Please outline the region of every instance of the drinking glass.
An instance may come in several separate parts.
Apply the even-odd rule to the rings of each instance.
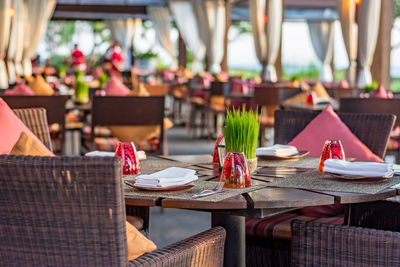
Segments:
[[[115,156],[117,156],[121,158],[123,163],[123,175],[136,175],[141,173],[141,168],[139,160],[137,154],[135,146],[133,142],[122,142],[120,143],[119,143],[116,149]]]
[[[229,152],[226,157],[224,163],[220,179],[221,182],[224,182],[224,188],[244,188],[251,187],[251,178],[249,170],[245,156],[243,152]]]
[[[345,156],[343,148],[340,140],[329,140],[325,142],[322,153],[320,159],[319,168],[319,172],[323,172],[324,163],[326,159],[338,159],[345,160]]]

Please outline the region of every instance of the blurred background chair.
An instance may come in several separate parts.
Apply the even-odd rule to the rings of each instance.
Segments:
[[[400,147],[399,143],[400,139],[400,99],[394,98],[364,98],[346,97],[340,99],[340,111],[343,112],[366,113],[393,114],[397,117],[388,147],[388,152],[395,155],[396,159],[396,162],[399,162],[400,154]]]
[[[160,127],[160,133],[158,139],[159,140],[156,153],[166,155],[168,152],[166,138],[164,128],[164,109],[165,105],[164,101],[164,97],[160,96],[141,97],[127,96],[120,97],[118,96],[95,96],[93,99],[91,128],[91,145],[94,149],[95,139],[95,126],[153,126],[155,125]]]
[[[53,151],[63,154],[65,150],[65,134],[66,126],[65,122],[66,118],[66,103],[70,96],[1,96],[6,103],[13,109],[28,108],[44,108],[46,111],[48,125],[50,126],[50,133],[52,137],[53,141]]]

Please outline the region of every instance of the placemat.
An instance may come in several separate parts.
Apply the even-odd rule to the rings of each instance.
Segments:
[[[166,199],[170,199],[193,200],[192,195],[206,189],[211,189],[216,186],[217,182],[207,181],[195,181],[195,186],[191,188],[186,190],[176,191],[150,191],[140,190],[127,185],[124,183],[123,187],[125,196],[142,197],[156,197]],[[263,188],[267,185],[265,184],[259,184],[257,185],[253,185],[249,188],[237,189],[230,189],[224,188],[225,191],[220,193],[195,199],[195,201],[216,202],[232,197]],[[131,179],[133,178],[130,176],[125,176],[122,180]]]
[[[142,174],[146,174],[161,170],[171,167],[181,167],[185,168],[186,167],[190,168],[191,164],[192,166],[194,164],[180,162],[174,161],[169,160],[150,156],[145,160],[140,162],[141,166]]]
[[[318,169],[320,159],[316,157],[305,157],[303,158],[298,159],[300,160],[293,161],[273,160],[262,160],[258,159],[258,166],[261,167],[280,167],[299,168]]]
[[[396,177],[390,178],[387,182],[369,183],[363,183],[335,178],[326,174],[320,173],[316,170],[312,170],[310,171],[290,176],[286,178],[281,179],[265,184],[269,187],[278,187],[293,188],[313,190],[340,192],[354,193],[375,194],[396,184],[400,183],[400,177]]]

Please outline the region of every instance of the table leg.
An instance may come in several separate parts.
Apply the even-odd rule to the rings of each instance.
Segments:
[[[236,216],[212,212],[212,226],[222,226],[226,231],[226,237],[224,257],[224,267],[245,267],[245,251],[246,247],[245,238],[245,217],[241,216]]]

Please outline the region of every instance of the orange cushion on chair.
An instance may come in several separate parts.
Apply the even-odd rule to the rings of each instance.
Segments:
[[[368,161],[383,162],[383,160],[376,155],[364,144],[360,141],[342,121],[338,115],[333,110],[331,106],[329,106],[312,120],[288,145],[296,146],[299,151],[305,150],[310,151],[309,156],[319,157],[321,155],[324,144],[326,140],[340,140],[342,144],[344,152],[347,157],[354,158],[361,161]]]
[[[111,131],[113,136],[124,142],[129,142],[140,143],[151,139],[157,136],[160,132],[160,126],[154,125],[155,126],[149,125],[151,126],[107,126]],[[173,125],[172,121],[167,118],[164,118],[164,130],[170,129]]]
[[[156,249],[157,248],[155,244],[150,240],[148,239],[142,234],[132,225],[128,222],[126,222],[127,248],[128,246],[128,260],[133,260],[147,252],[149,252]]]
[[[23,123],[14,113],[10,108],[4,101],[4,100],[0,98],[0,141],[1,139],[0,146],[0,154],[9,154],[13,147],[17,142],[20,137],[22,132],[24,132],[31,136],[43,149],[49,153],[51,153],[46,147]]]
[[[54,94],[54,90],[53,89],[44,79],[41,75],[37,75],[35,79],[27,84],[31,88],[35,95],[49,95],[49,96]]]
[[[24,132],[22,132],[18,140],[11,150],[10,155],[14,155],[35,156],[56,156],[43,146],[39,140],[39,142],[35,140],[32,136]]]

